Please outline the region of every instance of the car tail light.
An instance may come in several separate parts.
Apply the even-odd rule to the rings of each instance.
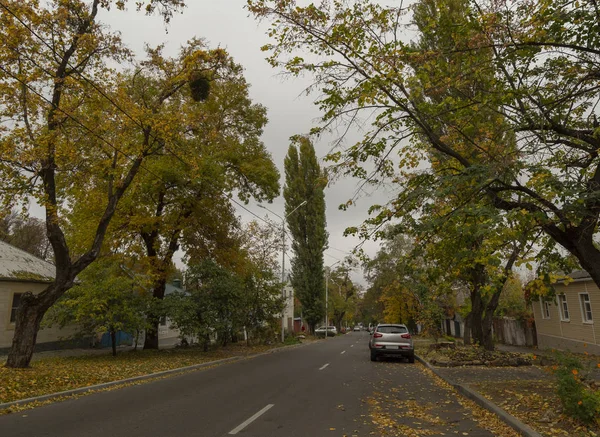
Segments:
[[[379,338],[384,336],[380,333],[377,332],[373,334],[374,339],[375,338]]]
[[[406,334],[402,334],[401,337],[406,339],[410,339],[411,337],[412,336],[408,333],[404,333]]]

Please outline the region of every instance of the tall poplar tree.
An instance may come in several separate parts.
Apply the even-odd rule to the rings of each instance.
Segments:
[[[315,325],[324,317],[325,309],[325,291],[323,254],[327,244],[328,235],[325,229],[326,225],[324,192],[325,178],[318,162],[313,145],[307,137],[297,136],[293,138],[284,162],[286,180],[284,189],[285,209],[289,229],[292,236],[292,249],[295,256],[292,262],[291,283],[302,306],[303,316],[307,320],[310,330],[314,332]],[[303,201],[308,203],[290,215]]]

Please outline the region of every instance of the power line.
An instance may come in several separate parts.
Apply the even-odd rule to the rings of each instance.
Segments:
[[[109,96],[96,84],[82,73],[72,66],[70,62],[67,62],[67,66],[71,68],[73,72],[88,83],[103,97],[111,104],[137,125],[143,129],[145,129],[144,125],[133,117]],[[18,21],[23,26],[43,44],[56,56],[58,57],[57,51],[42,37],[36,32],[2,1],[0,1],[0,6],[2,7]],[[187,166],[190,164],[170,150],[167,145],[156,137],[154,133],[150,133],[151,138],[158,142],[162,142],[162,144],[169,153]],[[44,69],[32,59],[28,58],[35,65],[43,70],[52,77],[53,75]]]
[[[138,126],[144,129],[144,125],[133,117],[109,96],[93,81],[80,72],[68,62],[67,64],[73,71],[77,75],[88,83],[103,97],[112,105]],[[4,2],[0,1],[0,5],[18,21],[23,26],[43,44],[56,56],[59,56],[55,49],[42,37],[36,32],[11,9]],[[116,150],[131,160],[133,159],[125,154],[105,139],[97,134],[60,108],[56,108],[62,112]],[[150,137],[161,144],[166,150],[171,155],[188,167],[191,165],[173,151],[161,140],[157,139],[154,133],[150,133]],[[51,104],[49,100],[30,87],[30,86],[2,68],[9,75],[20,82],[46,101]],[[234,199],[230,198],[231,201],[257,218],[270,225],[270,223],[252,212]],[[27,57],[33,64],[42,70],[51,77],[54,76],[38,64],[32,58]],[[145,169],[164,183],[167,183],[162,177]],[[227,196],[224,190],[220,189],[223,195]]]
[[[132,116],[116,102],[92,80],[79,71],[68,62],[67,65],[72,69],[73,73],[81,78],[93,87],[99,94],[140,128],[145,129],[144,125]],[[1,0],[0,5],[55,55],[58,56],[57,51],[42,37],[24,21],[10,8]],[[103,137],[68,113],[60,107],[55,108],[64,114],[100,140],[134,163],[135,159],[131,157],[115,146]],[[158,139],[155,134],[151,132],[150,137],[161,145],[172,156],[188,167],[190,164],[169,148],[162,139]],[[15,76],[0,65],[0,69],[51,105],[51,101],[29,85]],[[231,201],[255,217],[272,227],[278,227],[259,216],[231,197]],[[140,164],[140,168],[152,175],[158,180],[164,183],[168,183],[163,178]],[[41,69],[52,78],[54,76],[31,58],[27,57],[35,66]],[[332,247],[328,248],[349,255],[353,253]],[[221,194],[227,196],[227,192],[220,188]],[[354,250],[363,245],[364,241],[355,246]],[[339,261],[341,260],[329,254],[325,254]],[[9,48],[21,55],[23,55],[11,47]],[[284,230],[284,231],[291,239],[291,236]]]
[[[137,158],[134,158],[128,155],[110,142],[69,113],[60,107],[55,107],[55,108],[87,131],[94,136],[125,157],[132,162],[135,162]],[[46,97],[22,80],[0,65],[0,69],[5,73],[20,83],[43,100],[50,105],[53,103]],[[166,183],[160,176],[154,173],[140,164],[140,168],[143,169]]]

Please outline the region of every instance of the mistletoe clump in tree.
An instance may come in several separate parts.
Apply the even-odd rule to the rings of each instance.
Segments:
[[[123,45],[119,36],[98,21],[99,11],[113,6],[123,10],[128,1],[96,0],[85,1],[75,0],[42,2],[5,0],[0,8],[0,98],[3,102],[0,112],[3,128],[0,140],[0,178],[3,182],[0,197],[4,210],[8,212],[13,204],[27,204],[32,199],[44,207],[46,233],[52,247],[56,269],[55,280],[40,294],[24,293],[17,313],[14,336],[6,366],[11,367],[28,367],[42,319],[51,306],[74,284],[75,278],[99,256],[109,226],[124,195],[140,171],[146,158],[160,151],[164,141],[164,126],[154,120],[137,120],[116,109],[130,108],[126,94],[119,92],[118,75],[109,65],[129,62],[130,52]],[[137,7],[149,14],[159,11],[168,23],[172,14],[184,6],[183,0],[148,0],[137,2]],[[87,182],[103,180],[102,194],[86,202],[76,202],[82,196],[88,196]],[[70,223],[66,214],[86,220],[83,227]],[[79,234],[86,237],[75,250],[70,233],[76,238]],[[191,58],[189,65],[192,69],[195,63]],[[84,210],[93,203],[92,210]]]

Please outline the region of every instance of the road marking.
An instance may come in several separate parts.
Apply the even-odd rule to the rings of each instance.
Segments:
[[[255,414],[235,428],[231,431],[229,433],[230,435],[234,435],[238,433],[238,432],[242,430],[251,423],[274,406],[274,404],[268,404],[268,405]]]
[[[345,350],[340,353],[343,354],[346,352],[346,351]]]
[[[327,363],[320,368],[319,369],[319,370],[323,370],[324,369],[328,366],[329,366],[329,363]]]
[[[351,347],[355,346],[353,345],[349,346]]]

